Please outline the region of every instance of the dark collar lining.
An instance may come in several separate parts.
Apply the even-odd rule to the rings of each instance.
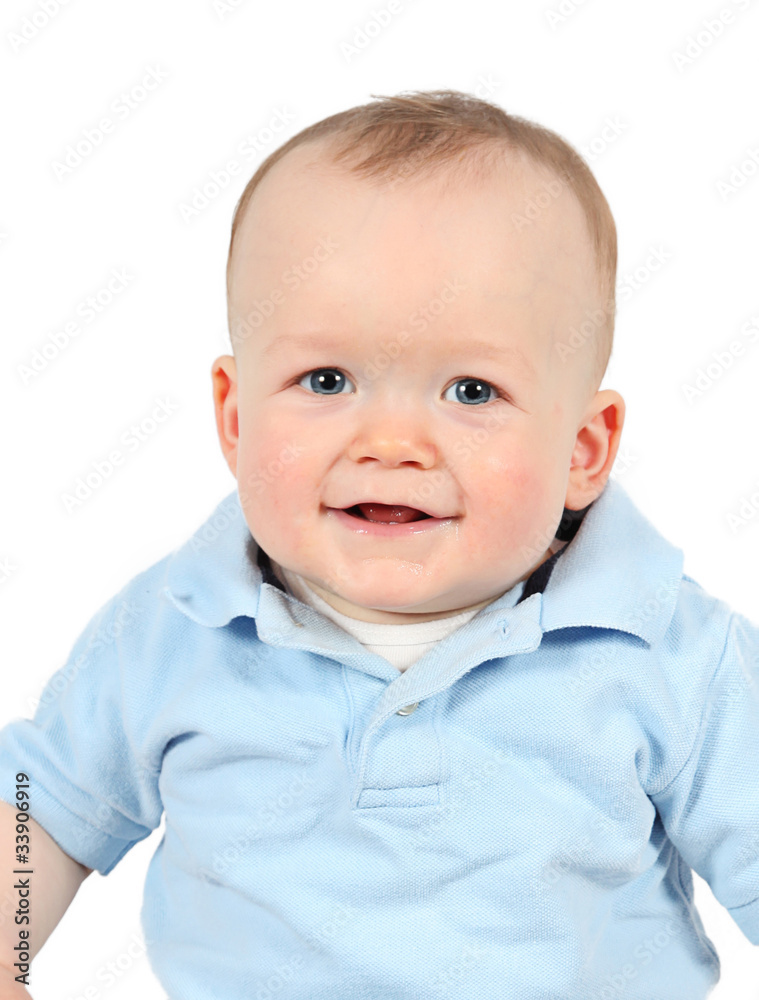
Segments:
[[[278,578],[274,573],[272,568],[270,558],[266,552],[256,543],[252,535],[250,535],[246,543],[246,547],[248,559],[251,564],[256,565],[256,548],[258,548],[258,555],[257,564],[262,572],[263,582],[276,587],[284,593],[286,593],[286,589]]]
[[[579,510],[572,510],[565,507],[555,537],[559,540],[568,542],[572,540],[579,528],[587,512],[593,504],[592,503]]]
[[[568,542],[565,546],[536,568],[526,581],[523,592],[517,604],[536,593],[544,591],[556,563],[578,531],[583,519],[592,504],[578,511],[565,509],[556,536],[559,540]],[[251,564],[256,565],[256,548],[258,560],[257,564],[262,572],[263,583],[267,583],[286,593],[286,589],[273,571],[269,555],[255,542],[253,537],[249,536],[246,545],[247,556]]]
[[[536,593],[542,593],[545,589],[555,565],[567,546],[556,552],[547,560],[535,569],[531,575],[527,578],[523,592],[516,604],[520,603]]]
[[[576,511],[564,507],[564,512],[555,536],[558,540],[568,542],[563,547],[535,569],[525,582],[524,590],[517,604],[536,593],[542,593],[547,585],[556,563],[573,539],[592,503],[584,508]]]

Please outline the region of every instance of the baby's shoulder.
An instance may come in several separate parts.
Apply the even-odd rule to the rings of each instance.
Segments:
[[[164,613],[168,606],[166,598],[166,587],[170,566],[174,553],[169,553],[132,576],[117,593],[112,595],[98,612],[112,619],[121,618],[128,627],[125,631],[137,633],[145,626],[152,626],[157,615]]]
[[[759,625],[734,609],[728,602],[712,594],[692,576],[683,573],[671,621],[656,652],[660,653],[660,663],[670,676],[681,677],[691,690],[700,680],[707,685],[723,661],[728,657],[745,656],[759,664]]]
[[[89,660],[114,660],[129,664],[133,671],[139,663],[155,662],[156,657],[164,657],[166,649],[184,646],[191,639],[187,634],[192,623],[177,609],[168,597],[167,582],[174,553],[170,552],[134,575],[115,593],[102,604],[91,618],[77,641],[77,648],[83,645]]]
[[[734,620],[738,620],[750,629],[758,629],[759,625],[735,609],[725,600],[710,592],[692,576],[683,572],[670,630],[675,626],[681,634],[703,641],[713,637],[714,641],[724,640]]]

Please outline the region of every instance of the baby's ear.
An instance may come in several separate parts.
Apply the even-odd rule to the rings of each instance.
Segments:
[[[232,355],[223,355],[216,359],[211,369],[215,416],[218,435],[224,457],[233,475],[237,478],[237,461],[239,432],[238,417],[236,360]]]
[[[597,393],[584,415],[584,421],[578,432],[571,460],[565,507],[572,510],[584,509],[603,492],[618,452],[625,415],[625,403],[620,394],[613,390],[604,390]]]

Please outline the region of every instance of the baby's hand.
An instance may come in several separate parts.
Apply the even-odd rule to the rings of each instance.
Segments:
[[[28,991],[22,984],[15,981],[15,973],[1,966],[0,967],[0,1000],[32,1000],[31,994]]]

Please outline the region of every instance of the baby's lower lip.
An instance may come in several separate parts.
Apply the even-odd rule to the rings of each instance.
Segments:
[[[346,510],[334,508],[327,508],[327,512],[336,518],[339,523],[358,535],[383,537],[388,538],[407,539],[415,535],[425,534],[456,519],[451,517],[442,519],[430,517],[408,522],[404,524],[375,522],[355,516]]]

